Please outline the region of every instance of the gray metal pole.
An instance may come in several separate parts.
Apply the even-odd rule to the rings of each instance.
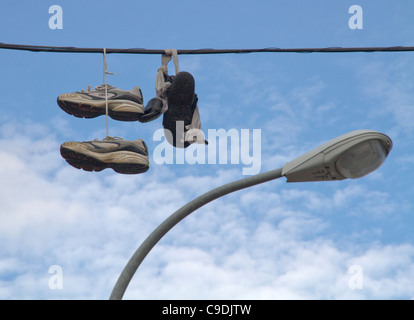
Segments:
[[[133,255],[123,270],[116,283],[110,296],[109,300],[121,300],[132,278],[140,265],[150,251],[164,235],[183,219],[196,210],[206,204],[216,199],[233,192],[282,177],[282,168],[259,174],[226,184],[220,187],[214,189],[196,198],[179,209],[171,215],[152,232],[141,245]]]

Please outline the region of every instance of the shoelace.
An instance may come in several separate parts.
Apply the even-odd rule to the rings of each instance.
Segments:
[[[165,77],[168,76],[168,68],[167,66],[170,60],[173,59],[175,67],[175,73],[177,74],[179,71],[178,55],[176,49],[166,49],[164,54],[162,55],[161,60],[162,64],[160,68],[158,68],[156,76],[156,97],[161,99],[163,103],[163,107],[161,113],[165,113],[168,109],[167,92],[172,83],[166,81]]]
[[[112,137],[110,136],[106,136],[105,138],[101,139],[97,139],[97,138],[91,141],[97,142],[110,141],[126,141],[122,138],[117,136]]]
[[[119,140],[124,140],[123,138],[116,136],[113,137],[109,136],[105,136],[107,137],[103,138],[103,141]],[[94,139],[97,140],[99,139]]]
[[[110,90],[115,88],[114,86],[107,84],[101,84],[103,85],[99,85],[94,88],[96,89],[92,89],[92,85],[88,85],[88,87],[86,91],[83,89],[82,88],[81,92],[90,92],[94,90],[105,90],[105,86],[107,90]]]
[[[98,86],[97,87],[96,85],[95,90],[105,90],[105,86],[107,90],[114,89],[115,87],[111,85],[107,84],[106,85],[104,84]]]

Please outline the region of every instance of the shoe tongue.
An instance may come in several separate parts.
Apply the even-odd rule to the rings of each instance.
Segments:
[[[129,91],[130,93],[140,97],[142,98],[142,96],[141,89],[137,86],[136,86],[131,90]]]

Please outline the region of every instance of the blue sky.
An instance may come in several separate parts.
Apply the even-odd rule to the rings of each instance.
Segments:
[[[303,153],[333,138],[357,129],[373,129],[389,135],[395,143],[390,155],[378,170],[362,179],[320,183],[287,183],[284,178],[229,195],[206,205],[177,226],[154,248],[136,274],[126,292],[124,299],[414,299],[414,255],[412,182],[414,115],[414,58],[411,52],[399,53],[336,53],[290,54],[272,53],[179,56],[180,70],[191,72],[195,79],[203,130],[261,129],[261,172],[279,167]],[[58,95],[102,84],[102,54],[38,53],[0,49],[2,63],[0,121],[0,241],[0,299],[107,299],[122,269],[138,246],[163,220],[190,200],[220,185],[242,178],[243,164],[157,164],[152,153],[160,142],[153,139],[154,132],[163,126],[161,118],[147,124],[109,121],[109,134],[131,140],[141,138],[149,145],[151,169],[143,175],[121,176],[109,169],[98,173],[83,172],[70,166],[59,155],[59,145],[67,140],[84,141],[105,138],[105,118],[79,119],[64,113],[55,103]],[[4,1],[0,14],[0,43],[108,48],[193,49],[400,46],[412,46],[414,37],[413,2],[365,1],[133,1],[121,0],[116,2],[88,1],[88,5],[72,1]],[[146,102],[155,95],[155,74],[161,63],[160,55],[132,55],[112,54],[107,56],[108,70],[117,74],[108,77],[108,83],[125,90],[140,86]],[[63,30],[51,30],[48,25],[50,6],[57,4],[63,8]],[[350,5],[360,5],[363,10],[363,30],[351,30],[348,25]],[[363,273],[363,287],[358,289],[350,287],[350,266],[359,266]],[[51,289],[49,268],[56,265],[62,269],[62,289]]]

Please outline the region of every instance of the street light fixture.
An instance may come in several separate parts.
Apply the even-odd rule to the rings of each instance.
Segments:
[[[337,180],[341,180],[349,178],[353,179],[362,177],[380,167],[389,153],[392,147],[392,142],[389,137],[379,132],[368,130],[358,130],[346,134],[332,140],[288,163],[282,169],[282,175],[286,177],[288,182],[322,181]]]
[[[332,140],[286,164],[281,168],[262,173],[233,182],[227,184],[209,191],[186,204],[171,215],[150,234],[131,257],[118,279],[110,296],[111,300],[122,299],[127,287],[136,271],[150,251],[166,233],[187,216],[204,205],[216,199],[233,192],[285,176],[288,182],[311,181],[327,181],[359,178],[377,169],[382,164],[392,148],[392,142],[389,137],[379,132],[368,130],[357,130],[349,133]]]

